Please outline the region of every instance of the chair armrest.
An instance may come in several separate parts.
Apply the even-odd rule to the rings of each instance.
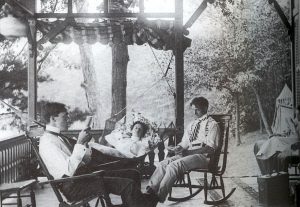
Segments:
[[[39,182],[41,184],[49,184],[47,183],[53,184],[57,184],[61,183],[70,182],[76,180],[84,179],[89,178],[103,176],[104,174],[104,170],[99,170],[101,171],[96,171],[92,173],[88,174],[86,174],[75,176],[62,178],[58,179],[50,180]]]
[[[297,142],[291,145],[291,149],[294,150],[300,149],[300,142]]]
[[[34,179],[30,179],[32,180],[18,181],[20,182],[6,183],[0,184],[0,192],[4,192],[13,191],[21,190],[35,184],[36,183],[38,182]]]
[[[104,167],[111,166],[109,165],[114,165],[120,162],[122,160],[117,160],[115,161],[109,162],[102,164],[100,164],[93,167],[95,167],[99,168]]]

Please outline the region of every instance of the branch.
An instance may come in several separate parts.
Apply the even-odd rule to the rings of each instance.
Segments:
[[[9,115],[11,115],[15,113],[13,112],[8,112],[6,113],[1,113],[0,116]]]
[[[14,62],[19,55],[23,52],[25,48],[28,43],[28,41],[27,41],[22,48],[18,54],[13,58],[12,62]]]
[[[58,0],[56,0],[53,8],[52,9],[52,13],[54,13],[56,9],[58,2]]]
[[[129,8],[133,2],[135,0],[129,0],[127,5],[124,6],[127,8]]]
[[[52,48],[48,50],[44,56],[45,57],[43,57],[38,61],[39,65],[37,71],[38,73],[41,69],[42,65],[49,55],[57,45],[56,43]]]
[[[225,89],[228,90],[231,95],[232,95],[233,97],[234,93],[231,89],[226,86],[221,86]]]

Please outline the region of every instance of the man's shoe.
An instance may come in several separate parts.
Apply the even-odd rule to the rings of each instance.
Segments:
[[[145,202],[146,200],[145,205],[145,207],[156,207],[157,204],[159,200],[157,195],[153,193],[146,193],[144,194],[143,195]]]
[[[149,194],[156,194],[153,189],[149,186],[147,186],[146,189],[146,193]]]

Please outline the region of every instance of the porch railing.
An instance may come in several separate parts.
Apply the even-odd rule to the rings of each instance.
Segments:
[[[20,136],[16,137],[6,140],[0,142],[0,184],[6,183],[10,183],[26,179],[28,179],[31,175],[32,152],[30,143],[28,141],[25,137],[25,134]]]

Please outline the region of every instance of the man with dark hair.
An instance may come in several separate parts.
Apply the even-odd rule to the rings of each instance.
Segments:
[[[169,158],[159,163],[155,171],[151,177],[146,189],[149,194],[156,195],[159,202],[164,202],[178,176],[189,170],[197,168],[207,168],[208,166],[210,155],[213,155],[218,146],[219,141],[220,131],[217,122],[207,115],[208,107],[208,101],[203,97],[197,97],[192,100],[190,105],[194,108],[197,119],[190,123],[186,129],[181,142],[175,147],[169,147],[168,151],[174,152],[175,156]]]
[[[90,140],[89,132],[89,128],[82,130],[79,134],[75,146],[71,146],[60,134],[60,131],[67,130],[67,125],[68,115],[67,110],[64,104],[56,103],[47,103],[44,107],[43,119],[47,122],[45,134],[40,139],[39,150],[41,156],[51,175],[56,179],[77,174],[79,168],[88,164],[91,157],[91,150],[88,145]],[[140,190],[140,176],[137,171],[128,169],[129,170],[121,170],[105,172],[104,178],[104,186],[102,186],[100,180],[95,179],[89,179],[71,182],[62,184],[60,188],[62,192],[68,200],[75,201],[80,200],[91,195],[103,192],[103,187],[109,193],[120,195],[125,206],[134,207],[138,207],[142,206],[153,207],[156,205],[151,196],[142,194]]]

